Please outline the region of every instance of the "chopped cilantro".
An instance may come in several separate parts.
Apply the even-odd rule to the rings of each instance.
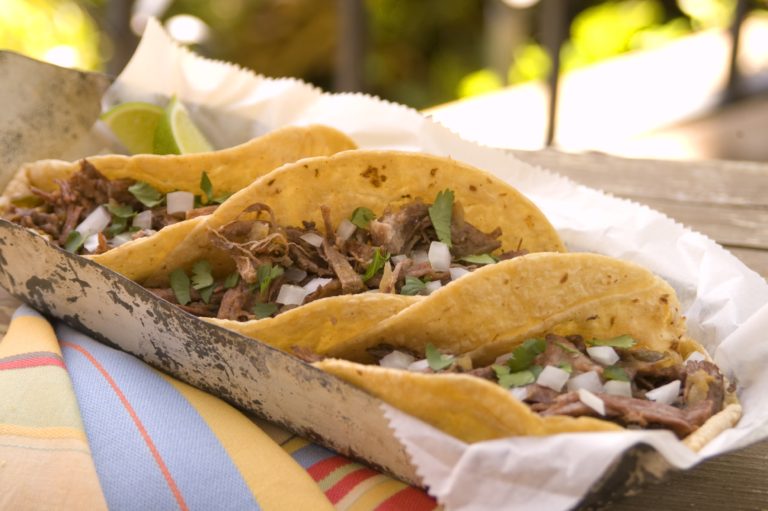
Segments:
[[[257,319],[261,319],[269,317],[277,311],[278,307],[277,303],[257,303],[252,307],[251,311],[256,317]]]
[[[529,369],[537,355],[544,352],[546,345],[545,340],[532,338],[525,341],[512,352],[512,356],[508,360],[506,364],[510,367],[513,372]]]
[[[499,261],[495,257],[489,254],[485,253],[485,254],[472,255],[466,256],[461,258],[461,260],[472,264],[477,264],[482,265],[493,264]]]
[[[364,207],[357,207],[353,212],[350,219],[351,222],[358,227],[363,229],[367,229],[371,221],[376,218],[375,212],[374,214],[372,210]]]
[[[85,240],[83,236],[77,231],[73,229],[68,235],[64,246],[65,250],[72,253],[76,253],[83,244]]]
[[[426,344],[426,357],[430,368],[434,371],[439,371],[446,368],[452,364],[455,358],[454,356],[444,354],[437,350],[435,346],[430,343]]]
[[[506,365],[493,364],[492,367],[497,377],[498,378],[511,372],[511,369]]]
[[[191,301],[190,294],[190,279],[181,267],[170,273],[170,283],[171,287],[174,292],[177,302],[182,305],[185,305]]]
[[[424,282],[416,277],[411,277],[406,277],[404,285],[401,287],[400,294],[405,295],[418,295],[426,290],[426,286]]]
[[[284,273],[283,267],[277,265],[273,266],[270,262],[265,264],[260,265],[257,270],[257,277],[259,285],[259,291],[262,296],[266,294],[272,281]]]
[[[540,375],[544,368],[542,366],[536,365],[531,365],[528,370],[530,370],[533,374],[535,379],[538,379],[539,375]]]
[[[634,346],[637,342],[634,338],[628,335],[623,335],[608,339],[593,339],[587,342],[593,346],[608,346],[616,348],[621,348],[628,349]]]
[[[452,247],[451,238],[451,223],[454,198],[454,193],[449,188],[438,193],[434,202],[428,209],[429,216],[438,238],[438,239],[449,247]]]
[[[536,377],[531,370],[524,370],[502,375],[499,377],[498,382],[502,387],[508,389],[512,387],[520,387],[536,382]]]
[[[110,199],[108,203],[104,205],[114,218],[115,217],[125,219],[130,218],[135,215],[133,208],[129,205],[123,205],[119,203],[113,199]]]
[[[128,188],[129,192],[133,194],[135,198],[147,207],[151,208],[160,204],[165,200],[165,196],[146,182],[139,181]]]
[[[563,370],[569,374],[573,372],[573,368],[571,364],[567,362],[563,362],[557,365],[557,367]]]
[[[367,268],[365,273],[363,277],[363,281],[366,282],[374,276],[381,270],[382,270],[385,264],[389,259],[390,255],[385,252],[381,251],[381,249],[377,247],[374,251],[374,255],[372,261]]]
[[[212,295],[215,286],[213,284],[211,285],[198,290],[204,303],[208,304]]]
[[[110,225],[106,230],[106,234],[111,237],[113,237],[123,232],[125,232],[128,226],[128,218],[116,217],[114,215]]]
[[[223,284],[225,289],[229,289],[233,288],[238,285],[240,277],[239,272],[234,272],[227,276]]]
[[[207,202],[211,201],[213,197],[213,189],[212,184],[209,177],[205,171],[203,171],[201,176],[200,187],[205,195],[205,202],[202,203],[207,205]]]
[[[603,377],[607,380],[630,381],[629,376],[623,368],[614,365],[603,368]]]
[[[211,273],[211,268],[210,263],[206,260],[199,260],[194,265],[192,269],[192,287],[197,290],[203,289],[213,285],[214,279]]]

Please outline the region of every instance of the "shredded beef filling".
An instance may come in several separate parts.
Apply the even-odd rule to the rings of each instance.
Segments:
[[[211,213],[215,209],[215,205],[193,209],[184,214],[168,215],[164,205],[147,208],[128,190],[137,182],[130,179],[109,180],[104,176],[86,159],[80,161],[80,169],[67,180],[57,180],[58,189],[49,192],[35,188],[31,189],[33,196],[24,198],[19,202],[26,205],[12,205],[3,216],[8,220],[48,236],[51,242],[61,247],[65,246],[70,235],[80,223],[98,207],[111,202],[121,206],[127,206],[137,213],[148,209],[152,211],[151,231],[136,230],[130,235],[133,239],[145,236],[164,227],[188,218]],[[98,246],[92,253],[102,253],[111,248],[109,242],[114,233],[107,231],[98,234]],[[84,252],[81,246],[77,253]]]
[[[723,408],[725,395],[724,378],[715,365],[708,361],[689,361],[683,364],[677,355],[641,349],[614,347],[621,359],[612,366],[605,366],[592,360],[587,352],[588,344],[579,336],[567,336],[547,335],[539,352],[525,369],[539,371],[548,366],[567,368],[572,377],[593,371],[597,373],[603,383],[618,375],[630,381],[632,396],[617,395],[602,391],[594,393],[604,403],[605,415],[600,414],[581,400],[578,392],[564,387],[559,391],[535,382],[519,385],[523,399],[532,409],[543,416],[564,415],[575,417],[588,416],[602,418],[630,428],[669,429],[681,438],[690,434]],[[500,369],[515,355],[504,355],[497,358],[493,365],[478,368],[466,367],[466,362],[456,363],[438,371],[427,368],[426,372],[460,372],[502,384]],[[681,380],[680,393],[671,405],[647,399],[646,394],[650,391],[675,380]],[[396,348],[388,345],[380,345],[367,351],[379,360]],[[525,353],[513,352],[519,357]]]

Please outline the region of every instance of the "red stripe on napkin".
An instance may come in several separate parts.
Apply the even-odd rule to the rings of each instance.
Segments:
[[[437,502],[423,491],[411,487],[407,487],[393,495],[376,507],[374,511],[399,511],[405,509],[412,511],[429,511],[434,510],[437,506]]]
[[[181,493],[155,445],[132,406],[128,400],[103,366],[86,350],[80,346],[69,342],[62,341],[61,345],[75,350],[82,354],[102,375],[120,400],[126,410],[129,414],[152,454],[164,477],[181,510],[188,511],[188,508]]]
[[[364,467],[345,476],[337,483],[326,491],[325,494],[332,504],[336,504],[338,502],[360,483],[374,476],[378,475],[378,473],[370,469]]]
[[[1,361],[0,362],[0,370],[18,369],[45,366],[55,366],[65,368],[64,362],[60,359],[52,356],[37,356],[35,357]]]
[[[349,460],[340,456],[334,456],[321,461],[311,466],[307,471],[314,481],[319,482],[338,468],[344,465],[351,463]]]

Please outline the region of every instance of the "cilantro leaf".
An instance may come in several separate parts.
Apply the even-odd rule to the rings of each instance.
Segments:
[[[208,304],[210,301],[212,294],[214,290],[215,286],[213,284],[211,285],[198,290],[204,303]]]
[[[257,319],[261,319],[269,317],[277,311],[278,307],[277,303],[257,303],[251,308],[251,312],[255,315]]]
[[[439,371],[448,367],[453,363],[455,357],[453,356],[444,354],[438,351],[436,347],[429,342],[426,346],[426,357],[430,368],[434,371]]]
[[[123,205],[119,203],[113,199],[110,199],[108,203],[104,205],[114,218],[115,217],[125,219],[130,218],[135,215],[133,208],[129,205]]]
[[[273,280],[282,275],[284,271],[282,267],[278,265],[273,266],[270,262],[265,264],[260,265],[257,270],[257,278],[259,285],[259,290],[261,295],[265,295],[268,290],[270,285]]]
[[[147,207],[151,208],[160,204],[165,200],[165,196],[146,182],[139,181],[128,188],[129,192],[134,195],[134,197]]]
[[[351,222],[358,227],[363,229],[367,229],[371,221],[376,218],[375,212],[374,214],[372,210],[364,207],[357,207],[353,212],[350,219]]]
[[[603,368],[603,377],[607,380],[630,381],[629,376],[623,368],[614,365]]]
[[[573,365],[568,362],[563,362],[557,365],[557,367],[561,369],[570,374],[573,372],[573,367],[571,366]]]
[[[178,268],[170,273],[170,284],[178,303],[182,305],[186,305],[191,301],[190,294],[190,279],[182,268]]]
[[[451,238],[451,227],[452,213],[454,198],[454,193],[449,188],[438,193],[434,202],[428,209],[429,217],[437,235],[438,239],[449,247],[452,247]]]
[[[508,359],[506,364],[510,367],[513,372],[518,372],[530,368],[536,356],[544,351],[546,347],[545,340],[532,338],[525,341],[512,352],[512,356]]]
[[[211,268],[210,263],[206,260],[199,260],[194,265],[192,269],[192,287],[198,291],[213,285],[214,279],[211,273]]]
[[[110,225],[106,230],[106,234],[111,237],[113,237],[123,232],[127,229],[128,218],[117,217],[113,217],[112,221]]]
[[[381,270],[382,270],[385,264],[389,259],[390,255],[385,252],[382,252],[380,248],[376,247],[374,251],[374,255],[372,261],[367,268],[363,278],[364,283],[369,280],[374,276]]]
[[[489,264],[494,264],[499,261],[493,256],[491,254],[485,253],[486,254],[471,255],[462,257],[461,260],[472,264],[486,265]]]
[[[401,287],[400,294],[405,295],[418,295],[426,290],[426,286],[424,282],[416,277],[412,277],[408,276],[405,280],[405,284]]]
[[[616,348],[621,348],[628,349],[634,346],[637,342],[634,338],[628,335],[623,335],[608,339],[593,339],[587,342],[593,346],[608,346]]]
[[[200,187],[205,195],[205,202],[202,204],[206,204],[212,200],[213,194],[213,189],[212,184],[209,177],[204,170],[201,175]]]
[[[491,366],[493,370],[498,379],[499,378],[504,375],[510,374],[511,370],[508,365],[504,365],[495,364]]]
[[[502,375],[498,379],[499,385],[506,389],[513,387],[520,387],[536,382],[536,377],[531,370],[521,370],[523,371],[514,372]]]
[[[227,276],[223,284],[225,289],[229,289],[233,288],[238,285],[240,277],[239,272],[234,272]]]
[[[66,251],[73,253],[77,253],[77,252],[83,244],[85,240],[83,236],[77,230],[72,230],[68,235],[64,247]]]

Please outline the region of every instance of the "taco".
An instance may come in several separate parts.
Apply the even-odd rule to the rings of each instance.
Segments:
[[[531,254],[484,268],[431,295],[328,353],[377,362],[372,365],[336,358],[317,360],[314,365],[362,388],[397,407],[465,441],[472,442],[516,435],[544,435],[564,432],[620,430],[624,428],[657,428],[670,430],[695,450],[739,419],[741,410],[734,393],[703,347],[686,335],[685,321],[673,289],[666,282],[637,265],[597,254]]]
[[[5,218],[44,234],[52,243],[78,253],[101,253],[133,239],[144,238],[163,228],[200,215],[210,214],[225,198],[282,164],[310,156],[326,155],[353,148],[355,144],[345,135],[332,128],[319,126],[291,127],[280,129],[235,147],[218,151],[185,155],[111,155],[95,156],[75,162],[44,160],[24,165],[8,185],[0,201],[0,210]],[[176,227],[176,237],[183,235],[186,227]]]
[[[347,151],[328,157],[309,158],[277,169],[229,198],[212,214],[194,225],[181,242],[174,236],[159,232],[154,241],[167,246],[151,251],[129,246],[92,257],[96,262],[112,268],[194,314],[286,350],[293,344],[321,351],[354,336],[415,303],[418,297],[484,265],[528,252],[564,250],[557,233],[534,204],[508,184],[483,171],[447,158],[414,153],[382,151]]]

